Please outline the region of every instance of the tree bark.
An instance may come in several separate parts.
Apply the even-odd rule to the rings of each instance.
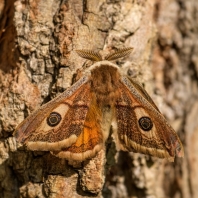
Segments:
[[[1,51],[0,68],[0,197],[5,198],[21,197],[25,198],[62,197],[100,197],[109,198],[132,197],[167,198],[190,197],[194,198],[198,197],[198,193],[196,189],[198,181],[198,159],[196,142],[198,141],[198,120],[197,116],[198,108],[198,59],[196,55],[198,50],[197,34],[198,28],[197,16],[198,2],[191,0],[187,1],[181,0],[169,0],[165,1],[151,0],[147,1],[141,0],[100,0],[56,0],[16,1],[12,0],[6,1],[0,0],[0,47]],[[117,152],[110,137],[107,142],[106,149],[98,153],[96,157],[83,163],[70,165],[68,161],[53,156],[48,152],[31,152],[18,147],[12,134],[17,125],[34,110],[62,92],[74,82],[76,71],[81,68],[86,62],[75,53],[75,49],[108,50],[124,47],[134,47],[132,55],[116,62],[121,66],[120,70],[131,77],[135,78],[143,84],[161,111],[167,118],[178,133],[184,145],[185,151],[185,159],[177,159],[173,164],[163,160],[136,153]]]

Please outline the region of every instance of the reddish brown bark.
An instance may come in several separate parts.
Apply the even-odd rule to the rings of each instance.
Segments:
[[[4,198],[21,197],[151,197],[198,197],[196,188],[198,180],[197,164],[198,160],[197,152],[198,124],[197,114],[198,110],[198,60],[197,55],[198,47],[197,38],[198,22],[197,18],[198,2],[193,0],[186,1],[182,0],[162,1],[155,0],[145,1],[90,0],[84,1],[79,0],[65,1],[52,0],[46,1],[42,0],[32,1],[4,1],[0,0],[0,47],[1,51],[0,60],[0,190],[0,197]],[[67,161],[57,158],[46,152],[31,152],[18,148],[12,134],[16,126],[29,114],[35,109],[71,85],[75,76],[77,69],[83,66],[82,60],[73,50],[78,49],[87,49],[98,50],[125,47],[134,47],[134,53],[124,60],[118,62],[123,72],[140,81],[178,133],[184,145],[185,159],[176,159],[176,163],[171,163],[139,154],[129,153],[116,153],[111,139],[108,138],[107,151],[103,151],[87,163],[77,164],[74,169]]]

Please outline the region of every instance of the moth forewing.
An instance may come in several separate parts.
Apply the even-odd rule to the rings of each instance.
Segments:
[[[184,156],[183,147],[179,138],[174,130],[168,123],[164,117],[160,112],[152,100],[148,95],[145,90],[144,90],[138,86],[134,86],[128,78],[122,76],[122,83],[126,86],[130,93],[128,93],[130,99],[136,102],[132,102],[135,113],[134,124],[138,126],[136,129],[140,132],[139,135],[139,139],[141,136],[142,141],[138,143],[137,141],[133,141],[133,136],[124,136],[127,145],[131,145],[133,151],[133,148],[137,152],[141,152],[145,154],[148,154],[162,158],[168,158],[172,161],[175,156],[182,157]],[[142,123],[144,124],[141,128],[140,120],[149,120]],[[149,128],[143,130],[144,126],[149,127],[149,125],[153,125]],[[137,112],[138,109],[142,109],[141,112]],[[142,144],[146,141],[145,145]],[[150,137],[146,135],[150,135]],[[133,131],[136,132],[138,131]]]
[[[141,84],[133,79],[127,77],[127,79],[131,82],[132,86],[134,86],[138,92],[142,95],[142,97],[146,98],[149,102],[151,104],[152,104],[155,109],[159,111],[158,107],[156,105],[153,101],[151,97],[150,96],[142,86],[143,85],[139,85]]]
[[[51,151],[61,150],[61,149],[69,146],[77,140],[77,134],[73,133],[70,134],[69,131],[65,131],[61,128],[65,123],[64,119],[66,115],[71,108],[74,99],[73,95],[77,95],[78,98],[79,91],[84,92],[83,87],[85,87],[88,81],[88,77],[85,76],[76,83],[64,92],[46,104],[42,106],[25,119],[15,130],[14,135],[17,141],[22,143],[26,145],[28,149],[32,150]],[[53,120],[58,122],[53,125],[53,123],[49,124]],[[54,116],[52,113],[56,113],[59,117]],[[70,122],[71,118],[66,121],[66,122]],[[86,94],[85,92],[83,98]]]

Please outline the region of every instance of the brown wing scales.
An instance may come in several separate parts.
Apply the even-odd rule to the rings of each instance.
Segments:
[[[125,83],[120,85],[120,96],[117,101],[115,108],[116,108],[116,114],[118,129],[118,135],[121,143],[128,151],[138,152],[164,158],[164,157],[173,160],[176,155],[180,157],[183,156],[183,150],[182,145],[177,135],[170,125],[169,126],[164,117],[159,113],[158,109],[155,108],[154,102],[150,103],[145,99],[139,96],[134,86],[132,87]],[[126,82],[129,83],[130,81]]]
[[[59,157],[69,159],[82,161],[88,158],[92,157],[102,148],[103,144],[103,137],[101,129],[101,122],[102,118],[101,111],[97,106],[95,97],[92,95],[92,101],[87,114],[86,117],[81,134],[78,137],[75,143],[73,143],[70,147],[62,149],[62,151],[58,152],[53,152],[53,154]]]
[[[25,143],[30,150],[51,150],[49,151],[57,150],[61,150],[61,149],[69,146],[76,141],[77,137],[79,136],[83,129],[83,125],[85,121],[91,100],[90,87],[89,83],[86,83],[75,92],[69,97],[62,100],[58,102],[54,101],[54,104],[47,105],[46,107],[39,111],[35,112],[36,116],[34,118],[34,114],[26,120],[16,129],[15,136],[19,142]],[[61,119],[59,123],[55,126],[50,126],[48,121],[49,117],[52,112],[57,113]]]

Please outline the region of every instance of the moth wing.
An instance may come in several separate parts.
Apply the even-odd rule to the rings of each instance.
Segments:
[[[160,112],[158,108],[155,103],[154,103],[152,99],[146,91],[142,86],[142,85],[139,84],[139,82],[135,82],[137,81],[130,79],[132,78],[128,78],[128,79],[134,88],[139,92],[140,92],[141,95],[153,106],[156,110]]]
[[[68,89],[59,96],[42,106],[23,121],[17,128],[14,133],[14,135],[18,142],[24,143],[28,149],[32,150],[49,151],[59,151],[64,148],[68,147],[74,143],[80,135],[83,129],[91,101],[92,97],[90,93],[90,85],[88,77],[84,77],[81,79]]]
[[[73,143],[70,147],[66,148],[64,148],[60,151],[53,151],[52,154],[56,156],[61,158],[65,158],[69,160],[72,160],[83,161],[96,155],[97,152],[100,151],[103,146],[103,144],[105,140],[102,131],[101,126],[102,118],[102,114],[101,110],[96,103],[95,96],[93,96],[92,99],[89,109],[87,113],[83,128],[75,143]]]
[[[173,128],[169,125],[164,117],[160,112],[146,91],[133,81],[125,77],[121,78],[120,96],[115,106],[116,112],[117,126],[118,136],[121,144],[126,150],[140,153],[147,154],[161,158],[167,158],[171,161],[174,161],[174,156],[183,157],[184,155],[183,148],[179,138]]]

